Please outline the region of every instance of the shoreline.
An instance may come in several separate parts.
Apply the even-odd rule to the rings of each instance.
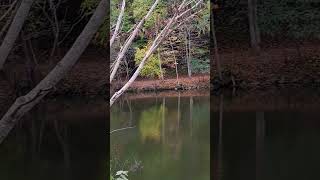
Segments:
[[[224,79],[224,86],[220,87],[214,83],[214,78],[210,77],[210,74],[195,74],[190,78],[182,73],[179,74],[179,86],[174,75],[171,75],[163,80],[156,79],[138,78],[127,91],[126,94],[131,93],[140,93],[177,91],[181,92],[196,91],[215,91],[211,94],[232,90],[234,87],[231,80],[231,75],[234,78],[236,91],[244,91],[248,93],[261,90],[266,91],[277,89],[294,89],[296,88],[320,90],[320,47],[319,43],[307,42],[301,45],[300,50],[302,54],[298,54],[296,48],[292,45],[265,46],[262,50],[260,55],[256,56],[252,53],[248,47],[240,48],[221,48],[220,54],[222,66],[225,74]],[[90,97],[99,96],[105,96],[121,87],[125,81],[114,81],[110,90],[107,88],[108,78],[106,77],[109,64],[105,57],[93,50],[89,50],[81,56],[79,61],[67,76],[57,85],[57,89],[48,96],[48,98],[54,98],[58,96],[86,96]],[[14,86],[10,85],[14,82],[18,83],[18,88],[23,88],[22,94],[26,93],[31,89],[30,85],[25,88],[26,76],[25,65],[22,57],[16,59],[12,59],[6,63],[5,70],[9,78],[12,82],[8,83],[0,77],[0,107],[4,104],[10,104],[14,99]],[[51,69],[44,64],[39,64],[38,70],[41,72],[40,81]],[[211,76],[217,75],[213,59],[211,65]]]
[[[195,75],[189,78],[184,76],[180,77],[178,81],[174,78],[167,78],[163,80],[155,79],[138,79],[130,86],[126,92],[129,93],[135,93],[152,92],[173,91],[199,90],[209,90],[210,86],[210,75],[206,74],[202,75]],[[110,87],[111,91],[112,92],[120,89],[124,84],[123,82],[116,81],[114,85]]]

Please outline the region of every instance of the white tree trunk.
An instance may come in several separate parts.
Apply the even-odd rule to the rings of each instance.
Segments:
[[[113,68],[112,66],[112,71],[110,75],[110,84],[114,78],[117,71],[119,67],[120,63],[123,58],[129,47],[132,43],[134,39],[143,25],[145,21],[149,18],[156,7],[159,1],[160,0],[156,0],[148,12],[137,25],[134,30],[126,41],[124,45],[121,49],[118,55],[116,60],[115,61]]]
[[[126,91],[135,80],[138,76],[144,65],[146,61],[152,54],[156,49],[161,41],[163,40],[165,36],[167,36],[169,31],[173,24],[176,19],[174,16],[166,26],[156,38],[153,43],[151,47],[149,48],[144,57],[140,63],[138,67],[133,75],[125,85],[118,91],[114,93],[110,100],[110,108],[116,100],[117,99]]]
[[[29,111],[47,94],[52,90],[55,86],[71,69],[77,61],[86,48],[90,42],[92,38],[99,28],[102,23],[103,23],[108,11],[108,0],[101,0],[96,10],[81,34],[80,34],[71,48],[63,58],[47,76],[33,89],[29,93],[24,96],[17,98],[13,105],[9,109],[3,117],[0,122],[0,144],[8,134],[15,124],[23,115]]]
[[[19,8],[16,13],[16,14],[2,43],[0,47],[0,70],[4,69],[3,68],[3,66],[11,50],[19,34],[28,15],[33,2],[33,0],[23,0]]]
[[[188,76],[190,79],[192,75],[191,66],[191,51],[190,53],[191,47],[191,41],[190,43],[191,39],[190,31],[187,27],[186,29],[186,39],[185,37],[186,41],[185,43],[186,47],[186,58],[187,66]]]
[[[161,56],[159,48],[157,50],[157,54],[159,63],[160,75],[160,79],[163,80],[164,80],[164,75],[163,71],[162,66]],[[157,29],[156,35],[158,35],[160,29],[159,20],[159,14],[157,17],[157,22],[156,20],[157,25],[156,29]]]
[[[202,0],[198,0],[195,5],[188,9],[180,13],[180,12],[185,5],[185,1],[182,2],[178,9],[179,12],[176,12],[170,20],[165,27],[157,36],[143,58],[135,72],[126,84],[118,91],[114,93],[110,99],[110,108],[116,100],[126,91],[135,80],[138,76],[144,65],[148,59],[157,48],[164,38],[168,37],[168,35],[174,30],[172,29],[177,27],[178,26],[173,27],[178,21],[181,17],[181,20],[187,13],[196,8],[202,3]],[[184,21],[189,18],[186,18],[182,20],[183,23]],[[194,15],[192,15],[188,17],[192,17]],[[177,25],[179,26],[181,23]]]
[[[120,13],[118,17],[116,25],[115,30],[110,40],[110,47],[111,47],[114,41],[118,34],[122,20],[124,14],[125,6],[125,0],[123,0]]]

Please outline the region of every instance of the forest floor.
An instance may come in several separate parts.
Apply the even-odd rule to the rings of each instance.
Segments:
[[[320,42],[303,42],[298,49],[294,43],[284,43],[280,45],[273,45],[271,44],[262,48],[260,54],[256,55],[249,50],[251,49],[247,47],[239,48],[222,48],[220,51],[221,64],[224,72],[228,72],[233,75],[236,81],[236,86],[240,86],[242,88],[251,90],[260,89],[266,89],[276,87],[320,87]],[[215,65],[213,62],[211,65],[211,74],[217,74]]]

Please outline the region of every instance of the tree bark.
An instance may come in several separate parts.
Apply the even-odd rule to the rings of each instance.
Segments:
[[[255,24],[254,24],[256,35],[256,37],[259,48],[260,49],[261,38],[260,34],[260,30],[258,24],[258,12],[257,1],[259,0],[253,0],[254,2],[253,11],[253,15],[255,16],[253,16]]]
[[[49,63],[50,65],[53,64],[53,60],[55,52],[58,47],[59,37],[60,32],[59,21],[57,15],[57,10],[59,7],[60,2],[59,2],[55,5],[53,1],[54,0],[49,0],[49,4],[52,15],[53,16],[52,25],[53,30],[52,31],[54,34],[54,40],[51,52],[49,58]]]
[[[190,64],[191,58],[191,54],[190,49],[191,51],[191,41],[190,43],[191,39],[190,31],[187,27],[186,30],[186,43],[185,41],[186,45],[185,43],[186,47],[186,56],[187,68],[188,76],[190,79],[192,75],[191,68],[191,62]]]
[[[159,47],[157,50],[157,54],[159,62],[160,75],[160,79],[163,80],[164,80],[164,75],[162,67],[162,64],[160,52]],[[157,28],[156,26],[157,31],[156,35],[158,35],[160,29],[159,20],[159,14],[157,17],[157,22],[156,20],[157,24]]]
[[[169,39],[170,43],[171,49],[173,53],[174,62],[175,68],[176,77],[177,87],[180,83],[179,82],[179,80],[178,65],[176,56],[175,55],[172,41],[170,40]]]
[[[16,100],[3,117],[0,122],[0,143],[3,141],[18,120],[38,103],[39,103],[42,98],[51,91],[54,87],[71,69],[77,61],[88,45],[90,41],[99,28],[107,14],[109,9],[108,6],[108,0],[101,0],[96,10],[81,34],[80,34],[71,48],[63,58],[47,76],[33,89],[27,94],[16,99]]]
[[[122,19],[124,14],[125,6],[125,0],[123,0],[120,13],[118,17],[116,25],[115,30],[110,40],[110,47],[111,47],[115,39],[118,34],[120,27]]]
[[[183,13],[178,12],[174,14],[173,16],[169,21],[164,28],[157,36],[148,50],[140,63],[138,67],[132,76],[128,81],[121,89],[114,93],[110,99],[110,108],[116,100],[126,91],[135,80],[138,76],[144,65],[148,59],[152,54],[158,47],[159,45],[163,40],[165,38],[171,33],[173,29],[177,27],[177,26],[174,26],[180,18],[181,18],[189,12],[194,9],[198,7],[202,2],[202,0],[198,0],[194,6],[182,12]],[[177,11],[181,11],[182,7],[186,4],[184,0],[180,5]],[[186,20],[188,17],[182,21],[178,26]],[[188,16],[191,17],[194,15],[190,15],[192,16]],[[181,14],[177,14],[177,13],[179,13]]]
[[[149,18],[156,7],[159,1],[160,0],[156,0],[148,12],[141,20],[137,25],[134,30],[126,41],[123,47],[120,51],[118,55],[114,65],[112,71],[110,75],[110,84],[114,78],[117,71],[119,67],[120,63],[129,47],[132,43],[134,39],[138,33],[145,21]]]
[[[220,56],[218,50],[218,46],[216,36],[214,20],[214,15],[212,12],[211,17],[211,34],[213,42],[214,54],[215,59],[218,73],[219,79],[222,80],[222,72],[220,60]]]
[[[257,0],[248,0],[248,11],[249,25],[250,35],[251,47],[253,48],[254,52],[258,54],[260,51],[260,33],[258,28],[257,19]]]
[[[0,47],[0,70],[2,70],[5,62],[15,42],[18,37],[20,32],[27,17],[29,13],[31,7],[34,0],[23,0],[18,10],[5,37]]]

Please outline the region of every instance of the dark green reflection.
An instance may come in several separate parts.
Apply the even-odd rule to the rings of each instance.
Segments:
[[[111,129],[117,129],[125,127],[136,127],[116,132],[111,134],[111,161],[112,171],[121,170],[129,170],[129,179],[135,180],[147,180],[151,179],[155,180],[172,179],[172,180],[185,179],[209,180],[210,174],[210,132],[209,109],[209,97],[180,97],[177,93],[177,97],[171,97],[135,99],[125,100],[114,105],[111,110]]]
[[[33,112],[26,116],[24,120],[17,125],[15,130],[11,132],[9,137],[0,146],[0,179],[3,180],[97,180],[107,180],[107,145],[106,116],[105,109],[106,105],[101,98],[86,102],[82,99],[64,99],[44,102],[34,109]]]
[[[277,94],[269,92],[264,92],[260,94],[246,94],[239,96],[232,97],[224,96],[216,97],[212,96],[211,116],[214,120],[214,129],[217,130],[213,152],[213,175],[215,180],[237,180],[241,179],[252,180],[285,180],[320,179],[320,175],[318,172],[320,157],[320,123],[319,119],[320,115],[320,108],[319,104],[320,96],[314,92],[304,90],[299,91],[281,92]]]

